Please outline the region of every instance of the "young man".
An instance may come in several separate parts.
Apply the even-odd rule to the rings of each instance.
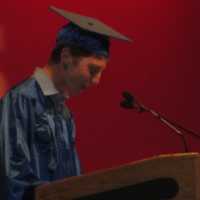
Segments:
[[[106,68],[109,55],[110,37],[115,33],[114,37],[121,39],[128,39],[111,29],[107,30],[107,26],[93,20],[89,22],[87,18],[52,7],[51,10],[58,14],[63,16],[71,21],[69,24],[62,27],[58,33],[56,40],[56,44],[51,54],[47,65],[42,68],[37,68],[32,76],[9,91],[1,101],[0,108],[0,184],[1,199],[10,200],[14,200],[31,199],[30,194],[34,187],[40,184],[67,177],[80,175],[81,171],[80,166],[75,147],[75,128],[73,118],[69,110],[64,103],[66,99],[81,92],[91,86],[99,83],[102,73]],[[83,28],[86,24],[87,28]]]

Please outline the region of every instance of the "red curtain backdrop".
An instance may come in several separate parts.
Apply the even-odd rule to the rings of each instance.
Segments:
[[[0,97],[3,96],[8,88],[8,83],[4,74],[5,73],[0,72]]]
[[[53,5],[71,11],[77,12],[81,14],[96,17],[134,40],[133,44],[112,39],[111,56],[109,65],[103,76],[100,85],[87,91],[76,97],[71,98],[68,103],[75,116],[77,127],[77,147],[85,172],[112,167],[156,155],[168,153],[183,152],[184,148],[180,138],[174,132],[147,113],[139,114],[133,111],[121,109],[119,105],[122,91],[127,90],[131,92],[144,104],[186,127],[191,128],[200,134],[199,118],[200,108],[200,94],[199,90],[200,78],[199,39],[200,35],[199,20],[199,3],[195,0],[188,1],[178,0],[125,0],[121,2],[112,0],[108,1],[104,0],[98,1],[86,0],[82,1],[78,0],[68,1],[44,0],[46,1],[31,0],[27,1],[23,0],[19,1],[15,0],[11,2],[1,2],[0,15],[0,70],[1,74],[0,83],[1,94],[6,88],[10,87],[28,77],[33,71],[36,66],[42,66],[46,64],[51,50],[54,45],[56,32],[60,26],[65,24],[65,20],[53,13],[48,12],[48,6]],[[190,151],[196,152],[200,151],[200,140],[186,134],[187,143]]]

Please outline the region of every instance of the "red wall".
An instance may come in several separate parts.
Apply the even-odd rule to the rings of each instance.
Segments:
[[[47,11],[48,5],[52,5],[80,13],[84,15],[95,16],[135,40],[132,44],[116,40],[112,40],[111,57],[109,65],[103,76],[101,84],[96,88],[92,88],[77,97],[71,98],[68,103],[73,111],[76,118],[77,128],[77,146],[84,168],[86,172],[118,165],[155,155],[166,153],[183,152],[183,145],[179,137],[172,131],[148,114],[140,114],[127,110],[122,110],[119,106],[122,90],[128,90],[134,93],[143,103],[185,126],[200,133],[199,120],[200,107],[199,78],[200,71],[199,66],[199,43],[200,30],[199,25],[199,6],[196,0],[185,1],[181,0],[124,0],[123,2],[111,0],[94,1],[90,0],[78,1],[58,1],[48,0],[44,1],[32,0],[15,1],[7,3],[1,3],[0,14],[0,72],[4,74],[9,83],[9,87],[31,74],[35,66],[43,66],[47,61],[50,51],[53,46],[57,29],[66,22],[63,19]],[[187,141],[190,151],[200,151],[200,140],[187,135]],[[0,86],[3,92],[3,86],[0,79]]]

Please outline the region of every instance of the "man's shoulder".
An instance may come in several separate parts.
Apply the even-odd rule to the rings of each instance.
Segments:
[[[9,90],[5,95],[5,96],[0,99],[0,114],[1,116],[1,111],[4,110],[7,112],[8,110],[12,112],[13,111],[9,109],[20,109],[25,111],[27,109],[30,111],[38,114],[43,112],[45,108],[46,104],[46,99],[39,85],[35,79],[33,78],[35,77],[30,77],[16,85]],[[0,115],[0,119],[1,121],[1,117]]]
[[[36,99],[38,96],[38,94],[42,94],[41,91],[41,90],[37,82],[33,77],[30,77],[17,84],[9,90],[6,96],[12,96],[14,98],[20,97],[24,97],[30,99]]]

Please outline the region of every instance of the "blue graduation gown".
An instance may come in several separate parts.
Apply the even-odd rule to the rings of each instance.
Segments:
[[[24,199],[29,200],[30,197],[26,197],[33,188],[43,183],[65,178],[66,177],[80,175],[80,166],[75,147],[75,128],[72,116],[66,108],[60,107],[61,104],[58,105],[55,96],[45,96],[36,80],[32,77],[9,91],[7,95],[0,100],[0,199],[5,200],[20,200]]]

